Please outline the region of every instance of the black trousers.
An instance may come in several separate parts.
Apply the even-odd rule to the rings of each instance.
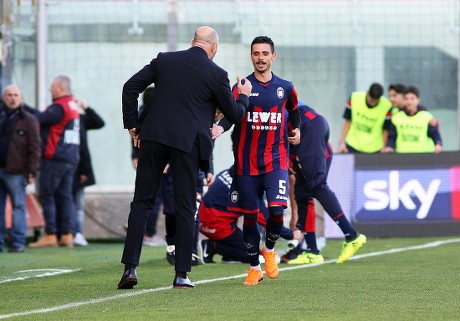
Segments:
[[[175,271],[180,272],[190,272],[194,231],[194,219],[196,208],[197,176],[200,162],[198,144],[194,145],[190,153],[179,150],[175,148],[158,143],[146,141],[141,141],[138,165],[136,173],[135,190],[128,221],[128,228],[121,263],[139,265],[143,239],[148,216],[151,213],[159,186],[164,167],[170,162],[173,177],[174,203],[176,214],[176,230]]]

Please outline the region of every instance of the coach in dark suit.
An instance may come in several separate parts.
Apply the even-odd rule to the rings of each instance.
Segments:
[[[118,289],[128,289],[137,284],[136,266],[139,262],[147,218],[152,208],[164,167],[169,162],[171,166],[174,184],[174,203],[176,211],[176,257],[175,266],[176,274],[172,286],[179,288],[190,288],[195,286],[187,277],[187,272],[191,272],[192,245],[194,229],[194,217],[196,210],[196,184],[198,168],[207,171],[212,150],[211,129],[217,106],[227,119],[234,123],[239,122],[245,113],[252,87],[251,83],[247,80],[243,83],[238,79],[239,95],[235,103],[230,87],[227,72],[212,62],[218,47],[218,33],[213,29],[204,25],[196,30],[191,48],[182,51],[161,53],[142,69],[130,78],[123,87],[122,104],[124,128],[128,129],[136,145],[140,147],[134,194],[128,221],[128,228],[121,262],[125,264],[125,270],[118,285]],[[155,96],[138,119],[138,95],[152,84],[155,84]]]

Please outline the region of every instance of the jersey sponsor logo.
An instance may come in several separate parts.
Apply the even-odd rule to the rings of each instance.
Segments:
[[[372,132],[373,126],[368,126],[367,124],[357,123],[356,122],[355,127],[356,129],[361,132],[368,133],[368,134]]]
[[[379,118],[370,116],[367,114],[360,111],[358,111],[355,115],[362,119],[371,123],[376,123],[378,119]]]
[[[277,130],[278,127],[276,126],[266,126],[252,125],[251,129],[254,130]]]
[[[258,97],[259,95],[259,93],[253,93],[253,91],[250,95],[250,97]]]
[[[277,94],[278,98],[282,99],[284,96],[284,89],[282,87],[278,87],[277,90]]]
[[[276,199],[280,200],[287,201],[287,197],[282,195],[278,195],[277,194]]]
[[[260,123],[277,124],[282,123],[282,113],[276,112],[263,112],[253,111],[247,113],[247,121],[250,123]]]
[[[417,135],[409,134],[401,134],[401,139],[403,142],[407,142],[418,143],[421,137]]]
[[[232,185],[233,179],[229,172],[227,170],[220,175],[219,174],[218,179],[230,189],[231,185]]]
[[[423,130],[424,127],[416,124],[399,124],[397,127],[402,130],[409,130],[407,129],[414,130]]]
[[[237,191],[233,191],[231,194],[231,201],[234,203],[238,202],[239,198],[239,195]]]
[[[254,123],[251,127],[252,130],[264,130],[275,131],[279,128],[276,124],[282,123],[282,114],[278,112],[263,112],[253,111],[247,113],[247,123]]]

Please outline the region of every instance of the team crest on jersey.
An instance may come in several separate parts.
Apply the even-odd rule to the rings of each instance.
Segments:
[[[237,191],[233,191],[231,194],[231,201],[234,203],[238,202],[239,196]]]
[[[278,98],[282,99],[284,96],[284,89],[282,87],[278,87],[277,90],[277,94]]]

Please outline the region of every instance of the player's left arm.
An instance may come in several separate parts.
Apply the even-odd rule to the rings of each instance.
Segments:
[[[292,129],[288,138],[289,143],[296,145],[300,143],[300,123],[301,117],[300,112],[298,106],[298,96],[294,87],[292,90],[292,94],[287,103],[286,107],[289,113],[289,121]]]

